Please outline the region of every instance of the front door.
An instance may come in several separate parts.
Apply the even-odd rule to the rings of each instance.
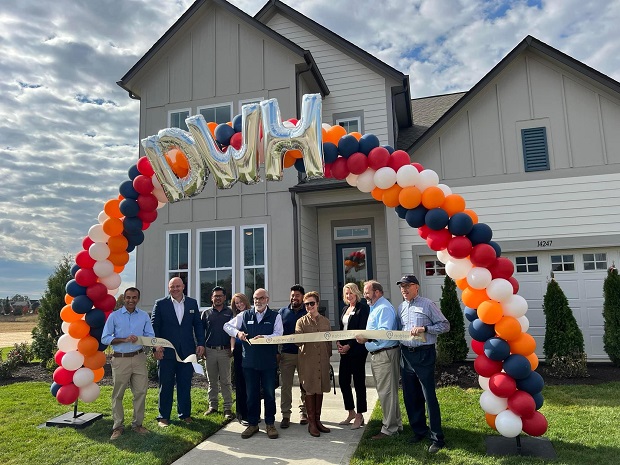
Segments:
[[[336,245],[337,281],[338,302],[336,310],[336,314],[339,320],[341,310],[345,305],[342,299],[342,289],[345,284],[350,283],[356,283],[363,293],[363,283],[373,278],[372,251],[370,242],[360,242],[356,243],[340,243]]]

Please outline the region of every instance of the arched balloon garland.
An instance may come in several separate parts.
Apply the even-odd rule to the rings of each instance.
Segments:
[[[311,109],[305,105],[308,96],[304,96],[301,121],[293,119],[280,123],[279,109],[268,115],[261,101],[264,122],[260,130],[273,140],[270,131],[275,128],[300,137],[267,153],[277,161],[266,164],[267,180],[279,180],[277,167],[294,167],[300,172],[306,171],[304,158],[309,145],[297,142],[305,137],[322,148],[323,173],[318,175],[314,170],[309,178],[328,177],[343,180],[391,208],[426,240],[462,292],[472,349],[477,355],[474,364],[482,391],[480,401],[487,424],[505,437],[515,437],[523,432],[533,436],[540,436],[547,431],[547,420],[539,411],[543,403],[543,378],[535,371],[538,365],[535,339],[528,334],[527,301],[518,294],[519,287],[512,262],[501,256],[501,248],[492,238],[492,228],[478,221],[477,213],[466,207],[465,199],[440,182],[437,173],[411,161],[407,152],[382,145],[374,134],[347,133],[343,127],[323,124],[312,139]],[[148,138],[143,141],[148,157],[143,157],[128,170],[129,179],[120,185],[118,198],[108,200],[98,218],[82,242],[83,250],[77,253],[71,273],[74,278],[66,286],[65,306],[60,313],[64,335],[59,338],[55,360],[59,366],[54,372],[51,392],[61,404],[71,404],[78,400],[93,402],[99,395],[98,381],[103,377],[106,359],[101,339],[104,323],[114,308],[121,280],[120,274],[129,260],[129,253],[144,241],[144,232],[157,217],[157,210],[167,203],[175,186],[166,177],[155,174],[163,166],[172,172],[175,180],[193,179],[185,186],[196,186],[196,176],[192,177],[192,163],[196,162],[192,136],[180,130],[168,129],[165,135],[183,136],[189,145],[166,146],[164,151],[153,149],[159,142],[148,146]],[[231,153],[240,160],[248,143],[251,118],[249,108],[256,105],[245,105],[242,113],[226,124],[205,123],[201,116],[187,119],[192,135],[214,154]],[[232,172],[225,171],[226,184],[216,176],[219,188],[230,187],[235,180]],[[259,179],[247,162],[244,181],[249,184]],[[227,159],[211,161],[211,171],[226,165]],[[351,257],[352,267],[363,258]],[[162,164],[155,167],[150,162],[159,158]],[[257,163],[258,151],[251,160]],[[316,159],[310,165],[316,168]]]

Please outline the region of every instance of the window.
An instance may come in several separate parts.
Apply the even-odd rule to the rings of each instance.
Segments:
[[[241,114],[242,109],[243,105],[245,105],[253,103],[259,103],[264,100],[262,97],[258,97],[256,98],[241,100],[239,102],[239,106],[238,113]]]
[[[359,117],[354,118],[336,119],[336,124],[341,126],[345,128],[348,134],[352,132],[361,132],[361,122]]]
[[[188,128],[184,120],[191,115],[191,109],[183,109],[181,110],[170,111],[168,114],[169,123],[169,127],[173,127],[182,129],[188,132]]]
[[[574,255],[570,254],[565,255],[552,255],[551,257],[552,271],[556,272],[557,271],[575,271]]]
[[[267,284],[266,245],[266,226],[263,225],[241,227],[242,253],[241,259],[243,278],[242,289],[243,293],[249,296],[253,295],[254,291],[259,288],[266,288]]]
[[[228,122],[232,121],[232,103],[225,103],[227,104],[212,105],[210,106],[198,107],[198,111],[205,118],[206,122],[214,122],[218,124],[224,124]]]
[[[445,265],[441,261],[437,261],[433,260],[434,261],[425,261],[425,276],[446,276]]]
[[[167,233],[167,273],[166,290],[167,288],[167,282],[174,277],[181,277],[185,285],[185,294],[189,293],[189,269],[190,265],[189,261],[190,255],[190,231],[171,231]]]
[[[365,238],[371,238],[370,225],[360,225],[362,226],[346,227],[338,227],[334,228],[334,235],[335,239]]]
[[[524,168],[526,172],[546,170],[550,170],[549,159],[549,155],[547,143],[546,127],[522,128],[521,132],[524,160]]]
[[[516,271],[519,273],[536,273],[539,271],[538,260],[538,256],[519,256],[515,258],[516,266]]]
[[[583,261],[584,271],[603,270],[607,270],[607,260],[606,253],[588,253],[583,255]]]
[[[232,295],[233,271],[234,255],[233,251],[234,239],[234,229],[233,228],[221,229],[199,230],[198,244],[199,304],[200,308],[211,306],[211,292],[214,287],[219,285],[225,288],[228,299]]]

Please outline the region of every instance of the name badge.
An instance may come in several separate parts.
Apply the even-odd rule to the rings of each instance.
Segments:
[[[194,309],[190,309],[189,313],[192,314],[195,312]]]
[[[248,321],[247,324],[250,324],[248,325],[253,324],[254,324],[254,321],[252,320]]]

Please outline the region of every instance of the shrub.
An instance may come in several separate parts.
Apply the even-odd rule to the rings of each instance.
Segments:
[[[556,355],[547,360],[549,376],[560,378],[581,378],[589,376],[587,369],[587,358],[585,353],[575,354],[571,356],[562,356]]]
[[[4,362],[1,351],[0,353],[0,380],[8,379],[11,378],[13,373],[16,368],[16,366],[14,362],[8,359]]]
[[[157,361],[154,356],[152,352],[153,351],[148,350],[147,353],[147,359],[146,364],[147,368],[148,378],[152,380],[158,380],[158,376]]]
[[[620,277],[616,268],[613,265],[609,270],[603,286],[604,294],[603,316],[604,318],[604,337],[603,335],[604,348],[610,359],[615,366],[620,366]]]
[[[450,324],[450,331],[439,335],[437,341],[437,363],[440,365],[450,364],[457,361],[463,361],[466,357],[469,351],[465,337],[465,329],[463,313],[457,293],[455,282],[448,276],[446,276],[442,288],[442,296],[440,300],[440,309]]]
[[[7,360],[13,362],[15,366],[26,365],[32,362],[34,355],[32,349],[30,345],[26,343],[22,343],[18,344],[16,343],[12,349],[8,352],[7,356]]]

